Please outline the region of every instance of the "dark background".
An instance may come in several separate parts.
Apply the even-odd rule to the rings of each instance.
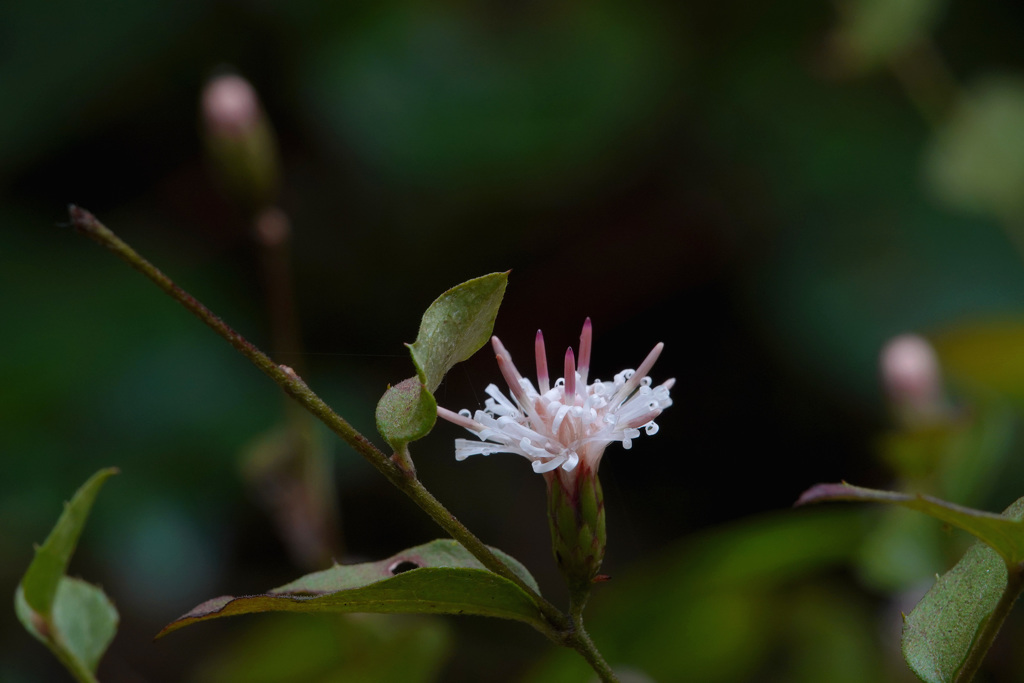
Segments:
[[[1023,383],[1010,371],[1024,299],[1024,162],[1024,9],[1016,2],[680,3],[148,2],[5,3],[0,11],[0,593],[10,593],[73,490],[100,466],[122,468],[100,497],[71,570],[103,586],[121,610],[122,628],[99,672],[103,681],[230,680],[231,657],[250,657],[272,616],[201,625],[152,644],[158,628],[208,597],[265,590],[302,574],[239,472],[240,452],[282,419],[282,398],[272,383],[149,283],[68,228],[66,204],[84,206],[278,361],[303,365],[310,385],[366,435],[376,438],[372,408],[388,384],[413,374],[402,343],[414,340],[421,312],[446,288],[487,272],[512,270],[496,329],[525,373],[532,373],[532,335],[543,328],[551,354],[576,343],[586,315],[595,326],[593,375],[604,378],[637,364],[658,340],[667,345],[652,377],[678,380],[658,435],[608,452],[601,470],[609,513],[608,574],[627,576],[621,595],[684,575],[691,544],[787,509],[804,488],[821,480],[888,486],[894,472],[877,459],[879,437],[891,427],[876,369],[879,349],[892,335],[912,330],[949,340],[953,393],[1013,405]],[[258,91],[281,152],[279,205],[291,217],[294,285],[303,350],[271,348],[264,282],[247,215],[219,184],[204,146],[198,101],[206,79],[227,68],[247,77]],[[769,605],[791,605],[773,584],[758,612],[731,611],[725,597],[683,633],[643,618],[660,594],[634,593],[628,611],[662,637],[616,650],[614,627],[598,643],[661,680],[832,680],[769,632]],[[443,424],[412,450],[424,483],[484,539],[525,562],[556,601],[564,596],[548,550],[542,480],[511,455],[454,463],[455,427]],[[309,618],[293,628],[345,628],[345,642],[377,643],[385,652],[421,652],[389,640],[406,628],[422,637],[422,680],[585,680],[585,673],[536,668],[551,646],[519,626],[480,620],[351,621],[340,626]],[[440,535],[436,528],[346,447],[324,434],[340,508],[343,562],[376,559]],[[9,613],[0,620],[0,679],[13,681],[59,680],[63,674]],[[477,408],[487,384],[501,379],[490,353],[483,352],[453,370],[436,395],[441,406]],[[848,594],[853,610],[885,612],[886,596],[833,567],[806,623],[839,613],[829,600]],[[361,680],[343,661],[277,680]],[[999,510],[1017,495],[1008,475],[973,503]],[[665,655],[681,645],[710,654],[706,670]],[[835,637],[873,653],[882,637],[871,629]],[[781,541],[760,552],[761,560],[790,552]],[[971,335],[1003,320],[995,339]]]

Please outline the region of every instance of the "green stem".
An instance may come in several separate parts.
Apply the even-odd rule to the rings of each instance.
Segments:
[[[94,675],[78,658],[66,650],[63,646],[56,643],[47,638],[46,644],[58,659],[79,683],[99,683],[98,679]]]
[[[570,616],[573,630],[565,642],[567,646],[576,650],[588,663],[598,675],[603,683],[618,683],[619,680],[612,669],[605,660],[584,628],[582,613],[586,600],[586,595],[581,596],[575,595],[570,600]]]
[[[111,251],[150,280],[201,320],[273,380],[291,397],[321,421],[411,499],[453,538],[459,542],[488,569],[511,581],[528,594],[555,630],[564,631],[570,628],[564,614],[519,577],[412,476],[398,465],[321,400],[290,367],[276,363],[124,242],[86,210],[71,205],[69,212],[74,228]]]
[[[956,674],[953,683],[970,683],[980,668],[1002,625],[1009,614],[1014,604],[1024,589],[1024,566],[1007,564],[1007,583],[1003,593],[991,615],[986,619],[974,641],[966,659],[963,665]]]

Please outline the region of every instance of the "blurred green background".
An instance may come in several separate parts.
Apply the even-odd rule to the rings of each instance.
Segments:
[[[122,627],[98,674],[106,681],[587,681],[586,666],[522,626],[477,619],[248,617],[196,626],[152,644],[160,627],[208,597],[266,590],[306,572],[244,467],[285,418],[283,398],[268,380],[150,284],[66,227],[66,204],[83,205],[278,361],[301,367],[311,386],[364,433],[375,436],[373,406],[388,384],[413,374],[402,343],[414,340],[420,313],[443,290],[479,274],[513,270],[496,332],[528,373],[534,330],[543,328],[550,350],[576,343],[583,318],[595,321],[594,375],[604,378],[638,363],[658,340],[667,343],[653,379],[678,378],[661,432],[626,452],[612,446],[602,468],[609,520],[608,574],[591,607],[594,637],[611,661],[665,681],[910,681],[898,654],[899,616],[967,542],[930,521],[868,508],[787,509],[803,489],[820,480],[923,489],[965,504],[1000,510],[1024,492],[1024,469],[1014,431],[1024,380],[1024,6],[1011,0],[685,3],[567,2],[490,3],[57,0],[50,3],[7,2],[0,8],[0,594],[9,595],[70,494],[99,466],[121,467],[97,503],[71,571],[103,586],[121,610]],[[292,220],[291,263],[302,346],[275,348],[268,312],[268,282],[247,211],[224,190],[204,146],[198,98],[207,79],[228,69],[247,77],[258,91],[280,148],[280,206]],[[565,598],[548,549],[542,481],[513,456],[453,461],[454,426],[441,425],[412,451],[422,478],[478,535],[528,564],[553,600]],[[378,559],[440,533],[352,452],[320,433],[326,472],[318,477],[339,511],[331,549],[342,562]],[[957,410],[925,436],[890,420],[879,381],[878,354],[886,339],[909,330],[925,334],[937,344]],[[8,611],[0,620],[0,681],[61,681],[65,675]],[[453,370],[436,397],[443,406],[476,408],[499,373],[486,352]],[[1012,622],[993,656],[990,681],[1024,680],[1024,660],[1009,644],[1024,626]]]

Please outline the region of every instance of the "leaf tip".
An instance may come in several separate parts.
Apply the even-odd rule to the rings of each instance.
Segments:
[[[845,483],[835,484],[820,483],[813,486],[803,492],[792,506],[794,507],[800,507],[808,504],[820,502],[829,499],[836,493],[838,488],[847,486]]]

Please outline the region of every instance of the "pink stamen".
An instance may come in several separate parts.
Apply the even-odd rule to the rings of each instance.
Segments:
[[[591,356],[592,340],[592,325],[591,320],[588,316],[584,322],[580,340],[580,345],[578,369],[580,376],[580,381],[583,385],[587,384]]]
[[[478,432],[484,429],[483,425],[472,419],[439,406],[437,410],[438,417],[442,418],[452,423],[470,430]]]
[[[535,352],[539,393],[544,394],[550,390],[550,382],[546,357],[546,352],[542,332],[538,329],[535,340]]]
[[[529,398],[522,386],[521,382],[522,378],[509,357],[497,354],[496,359],[500,370],[513,395],[524,409],[528,409],[531,407]]]
[[[573,405],[576,391],[576,380],[575,359],[573,351],[570,346],[566,352],[564,365],[565,399],[565,405]]]
[[[632,376],[615,394],[612,398],[613,402],[619,399],[626,399],[636,389],[640,382],[652,368],[664,348],[664,344],[659,342],[647,356]]]

